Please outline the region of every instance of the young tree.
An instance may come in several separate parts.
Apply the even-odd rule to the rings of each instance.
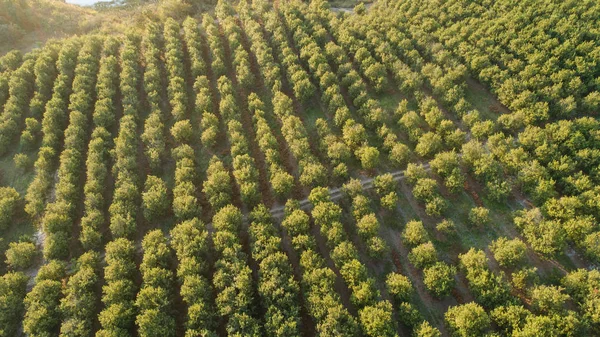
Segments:
[[[454,266],[450,266],[443,262],[436,262],[434,265],[423,270],[424,278],[424,283],[428,290],[438,298],[442,298],[450,294],[450,292],[455,285],[456,268]]]
[[[169,203],[166,184],[160,177],[149,175],[146,179],[144,190],[142,195],[143,205],[143,212],[146,219],[150,222],[154,222],[166,214],[169,207]]]
[[[416,328],[414,333],[416,337],[440,337],[442,336],[440,331],[436,328],[432,326],[431,325],[428,321],[423,321],[423,323]]]
[[[19,194],[14,188],[10,187],[0,187],[0,230],[5,230],[10,224],[17,211],[17,207],[19,202],[21,198]]]
[[[393,295],[394,299],[398,302],[404,302],[409,301],[414,292],[412,284],[409,278],[403,275],[398,273],[392,272],[386,278],[386,285],[389,293]]]
[[[428,233],[423,225],[422,221],[412,220],[406,224],[405,228],[402,233],[402,238],[405,243],[412,246],[416,246],[429,241],[429,237]]]
[[[6,252],[6,264],[12,269],[18,270],[22,270],[28,268],[32,265],[34,259],[38,252],[34,244],[30,242],[12,242],[9,244],[9,248]]]
[[[366,170],[370,170],[375,168],[379,163],[379,150],[374,147],[365,145],[357,149],[355,153],[359,159],[361,163],[362,168]]]
[[[413,248],[408,255],[409,261],[418,268],[421,269],[428,267],[435,263],[437,260],[437,253],[433,243],[430,241],[419,245]]]
[[[467,337],[472,336],[479,336],[484,334],[490,327],[491,321],[488,315],[481,306],[474,302],[471,302],[466,304],[450,307],[445,314],[445,319],[455,336]]]
[[[571,297],[568,295],[563,293],[564,289],[565,288],[553,286],[539,285],[531,290],[531,297],[532,305],[533,309],[539,313],[543,314],[558,313],[562,311],[564,304]]]
[[[438,152],[442,149],[443,143],[442,138],[438,134],[431,132],[427,132],[419,138],[419,140],[415,148],[416,153],[421,156],[426,158],[432,156]]]
[[[456,227],[455,223],[451,220],[449,219],[445,219],[436,225],[436,230],[441,233],[442,233],[448,236],[453,236],[457,234]]]
[[[392,310],[392,304],[386,301],[382,301],[373,306],[368,306],[360,310],[359,317],[361,325],[367,336],[376,337],[397,337],[396,330],[393,325]]]
[[[480,228],[490,223],[489,210],[489,209],[482,207],[473,207],[469,212],[469,216],[468,214],[469,221],[472,225]]]
[[[498,262],[501,266],[508,267],[518,266],[517,265],[523,262],[527,248],[525,244],[521,240],[517,238],[510,240],[504,237],[501,237],[494,241],[490,245],[490,249],[494,255],[494,257]]]

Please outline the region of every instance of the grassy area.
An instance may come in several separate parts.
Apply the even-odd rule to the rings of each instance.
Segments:
[[[333,1],[329,1],[329,3],[331,7],[347,8],[352,8],[358,4],[360,3],[364,3],[366,4],[374,2],[370,0],[360,1],[362,0],[331,0]]]
[[[501,113],[498,108],[498,103],[493,97],[483,86],[479,85],[468,85],[465,91],[465,99],[478,110],[483,118],[495,121],[499,117]]]

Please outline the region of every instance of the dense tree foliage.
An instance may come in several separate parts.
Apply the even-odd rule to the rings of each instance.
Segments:
[[[100,230],[107,222],[106,215],[105,185],[109,175],[109,151],[111,147],[111,135],[109,131],[114,127],[116,120],[116,105],[118,78],[118,63],[115,55],[120,43],[115,39],[107,38],[104,43],[104,54],[101,61],[96,88],[97,98],[92,116],[95,127],[88,144],[86,164],[86,181],[84,187],[84,215],[81,219],[81,231],[79,239],[84,249],[90,249],[99,250],[102,238]]]
[[[96,317],[98,297],[96,291],[100,278],[100,258],[98,253],[94,252],[87,252],[80,256],[77,261],[76,270],[70,277],[66,285],[63,289],[63,297],[60,304],[60,309],[63,317],[60,329],[60,336],[70,336],[74,335],[83,336],[91,336],[93,331],[93,327]]]
[[[212,296],[212,288],[207,278],[208,270],[208,265],[206,261],[208,250],[208,235],[201,221],[196,218],[179,223],[170,231],[171,239],[171,246],[177,257],[177,276],[180,283],[180,294],[187,307],[187,313],[185,322],[186,334],[192,336],[197,334],[210,336],[213,332],[216,325],[214,320],[215,316],[214,309],[211,302]]]
[[[61,283],[65,275],[65,266],[60,262],[54,260],[40,268],[39,272],[35,279],[35,284],[24,300],[25,308],[25,316],[23,320],[23,331],[32,336],[45,336],[55,334],[58,330],[60,323],[60,300],[62,295],[61,290]]]
[[[27,292],[27,276],[19,272],[11,272],[3,275],[0,279],[0,323],[2,327],[0,330],[0,336],[6,337],[15,335],[20,325],[25,307],[23,301]]]
[[[139,56],[139,40],[134,36],[130,35],[125,39],[121,51],[121,74],[119,87],[122,98],[123,115],[119,122],[119,129],[113,150],[114,162],[112,172],[115,177],[115,186],[112,203],[109,208],[110,218],[110,231],[114,238],[130,237],[136,232],[136,226],[137,206],[140,198],[137,156],[137,145],[139,140],[137,135],[139,108],[138,86],[140,81]]]
[[[600,107],[598,5],[594,2],[512,1],[491,2],[382,0],[349,11],[333,8],[324,0],[214,2],[207,12],[192,13],[195,2],[167,1],[135,7],[147,1],[127,1],[126,8],[100,10],[115,17],[139,12],[144,18],[119,34],[96,33],[53,40],[27,53],[12,51],[0,58],[0,250],[5,259],[0,270],[0,335],[63,336],[325,336],[594,336],[600,334],[600,276],[595,267],[600,261],[600,124],[596,115]],[[15,27],[5,22],[33,20],[18,14],[28,10],[22,1],[0,3],[10,17],[0,17],[0,37]]]
[[[26,205],[25,209],[28,214],[34,218],[40,217],[43,213],[47,198],[53,182],[53,173],[56,168],[61,136],[66,126],[65,122],[67,109],[69,104],[69,99],[73,86],[73,80],[75,69],[78,59],[79,50],[81,47],[81,41],[77,39],[71,39],[64,43],[59,54],[57,63],[58,75],[53,87],[52,97],[46,105],[41,124],[43,136],[37,159],[35,163],[35,177],[28,187],[26,197]]]
[[[136,266],[134,258],[135,248],[133,243],[125,238],[119,238],[106,244],[106,256],[105,254],[106,266],[104,269],[104,278],[106,283],[103,287],[103,292],[102,301],[104,305],[104,309],[99,313],[98,317],[101,327],[96,336],[104,336],[121,335],[128,336],[130,330],[134,325],[136,313],[135,301],[136,287],[134,280],[136,273]]]
[[[259,265],[259,271],[258,292],[266,312],[264,319],[267,336],[300,336],[300,309],[298,305],[299,297],[299,286],[294,278],[290,261],[281,248],[281,239],[272,223],[271,216],[267,208],[262,204],[255,207],[251,214],[252,220],[249,231],[252,243],[252,257]]]
[[[50,259],[67,259],[69,255],[68,242],[70,238],[76,210],[76,201],[81,197],[80,178],[83,173],[85,146],[88,139],[89,127],[88,117],[93,107],[92,93],[95,88],[99,66],[99,55],[103,44],[101,39],[91,36],[84,43],[80,51],[73,81],[73,90],[70,97],[68,125],[64,133],[64,147],[59,157],[58,178],[55,187],[54,201],[47,204],[42,220],[42,227],[46,235],[46,244],[44,248],[44,257]]]
[[[252,290],[253,284],[252,273],[247,262],[247,256],[243,251],[238,237],[240,233],[242,222],[242,214],[235,206],[227,205],[219,210],[213,217],[213,226],[215,231],[213,240],[217,255],[216,268],[213,278],[213,284],[217,294],[216,298],[217,314],[224,323],[229,334],[235,335],[258,336],[262,333],[257,319],[253,315],[253,294]]]

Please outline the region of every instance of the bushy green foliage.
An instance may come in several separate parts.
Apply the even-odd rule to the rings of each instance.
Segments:
[[[455,282],[454,278],[456,274],[456,269],[454,266],[450,266],[442,262],[438,262],[433,265],[423,270],[424,277],[423,281],[428,290],[437,297],[442,298],[448,296],[450,292],[455,286]]]
[[[481,335],[490,327],[491,322],[488,315],[481,306],[474,302],[471,302],[466,304],[450,307],[445,315],[446,322],[452,330],[453,335],[463,337]]]
[[[33,264],[33,260],[37,254],[37,249],[33,243],[24,241],[25,242],[12,242],[9,244],[9,248],[6,252],[6,264],[12,269],[20,270],[28,268]]]
[[[17,211],[18,204],[21,198],[18,192],[14,188],[8,187],[0,187],[0,229],[5,230],[10,224]]]

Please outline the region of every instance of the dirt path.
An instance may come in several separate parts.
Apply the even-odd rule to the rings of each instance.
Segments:
[[[330,188],[329,190],[330,198],[333,200],[338,200],[342,198],[343,194],[342,187],[337,187],[335,188]],[[273,217],[280,218],[284,216],[284,210],[285,206],[280,206],[271,208],[271,213]],[[369,178],[361,179],[361,184],[364,190],[369,190],[374,187],[373,182],[375,178]],[[402,181],[405,177],[405,170],[399,170],[391,172],[394,181]],[[312,206],[307,197],[299,201],[301,209],[306,210],[310,210]],[[429,162],[422,165],[428,172],[430,168]]]

